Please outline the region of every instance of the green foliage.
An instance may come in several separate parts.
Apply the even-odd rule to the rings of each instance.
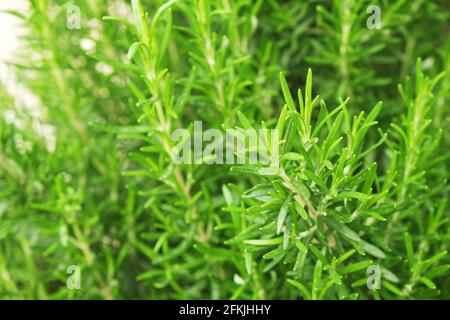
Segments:
[[[16,59],[10,62],[20,82],[37,97],[39,110],[0,86],[0,298],[168,299],[450,299],[448,243],[450,239],[449,173],[450,40],[447,27],[450,20],[446,1],[380,1],[382,29],[369,29],[366,25],[370,0],[325,1],[99,0],[77,0],[81,13],[81,30],[67,28],[66,8],[71,4],[61,0],[29,0],[28,12],[7,12],[18,17],[27,31]],[[269,164],[176,164],[172,159],[177,143],[170,136],[178,127],[194,131],[193,121],[202,121],[204,129],[273,129],[279,135],[279,154],[269,153]],[[67,288],[68,266],[78,266],[81,271],[81,289]],[[367,288],[371,267],[380,268],[380,287]],[[272,150],[270,130],[266,130],[265,143]]]

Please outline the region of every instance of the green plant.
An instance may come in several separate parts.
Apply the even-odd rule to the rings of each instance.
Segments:
[[[414,299],[450,297],[448,243],[450,238],[448,169],[449,165],[449,65],[450,50],[447,27],[450,20],[445,1],[380,1],[382,28],[371,30],[366,27],[368,0],[353,0],[322,2],[292,1],[130,0],[76,1],[81,13],[82,29],[68,30],[66,9],[73,4],[60,0],[29,0],[29,12],[7,12],[20,18],[29,33],[22,40],[23,49],[12,64],[20,81],[40,100],[38,116],[29,114],[31,108],[0,85],[0,298],[76,298],[89,299]],[[173,131],[181,128],[195,134],[194,121],[202,121],[204,129],[264,130],[270,158],[269,164],[177,164],[172,159],[178,143],[172,139]],[[80,267],[81,287],[73,290],[66,285],[69,266]],[[381,282],[368,287],[373,270],[381,272]],[[270,145],[274,134],[279,135],[279,145]]]

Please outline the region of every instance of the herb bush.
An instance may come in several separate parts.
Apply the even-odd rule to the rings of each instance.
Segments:
[[[0,85],[0,297],[26,299],[403,299],[450,299],[449,262],[449,170],[450,8],[447,0],[398,0],[373,2],[362,0],[305,1],[195,0],[80,0],[73,3],[60,0],[29,0],[28,12],[3,12],[20,18],[28,34],[21,39],[22,49],[9,64],[13,66],[19,82],[28,88],[40,102],[38,114]],[[176,164],[171,157],[177,145],[170,135],[177,127],[192,130],[193,121],[202,121],[204,128],[274,129],[280,135],[279,156],[268,164]],[[76,3],[81,13],[81,28],[68,28],[68,9]],[[377,5],[381,14],[381,28],[369,28],[370,5]],[[73,266],[79,268],[79,288],[67,286]],[[379,279],[368,286],[372,270],[379,270]]]

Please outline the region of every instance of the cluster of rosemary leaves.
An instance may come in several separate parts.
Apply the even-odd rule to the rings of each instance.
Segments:
[[[3,12],[20,18],[27,34],[21,39],[22,49],[10,64],[20,81],[39,100],[38,113],[0,84],[0,298],[161,299],[409,299],[450,298],[449,263],[450,224],[449,193],[450,38],[448,32],[450,13],[448,0],[379,0],[282,1],[214,0],[28,0],[29,10]],[[194,121],[201,121],[205,129],[271,130],[279,135],[278,155],[265,164],[177,164],[172,159],[178,143],[171,138],[174,130],[182,128],[192,131]],[[377,13],[367,9],[375,4],[379,10],[380,28],[368,28],[367,20]]]

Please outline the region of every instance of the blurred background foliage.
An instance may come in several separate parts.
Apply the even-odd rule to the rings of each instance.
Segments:
[[[450,71],[450,3],[445,0],[382,1],[348,0],[312,1],[190,0],[169,1],[81,0],[29,0],[27,12],[1,12],[17,16],[26,32],[13,61],[6,61],[15,71],[18,81],[29,89],[40,103],[32,110],[0,85],[0,299],[78,299],[191,299],[398,298],[450,298],[448,243],[450,239],[448,199]],[[361,251],[355,254],[348,243],[334,248],[325,238],[310,242],[300,271],[291,268],[303,245],[281,246],[268,255],[254,239],[267,240],[275,233],[279,210],[295,212],[294,205],[281,209],[289,194],[277,181],[269,179],[272,190],[262,202],[273,202],[274,217],[262,209],[247,210],[257,204],[245,191],[253,187],[260,191],[265,177],[230,173],[230,165],[174,165],[171,160],[170,130],[189,127],[194,120],[202,120],[204,127],[216,128],[276,126],[286,98],[280,86],[279,73],[284,72],[290,89],[304,88],[308,67],[314,71],[313,93],[328,103],[330,112],[349,96],[345,117],[365,111],[367,115],[380,100],[384,102],[378,116],[377,128],[389,136],[380,148],[371,151],[352,173],[357,174],[376,160],[374,190],[381,192],[390,170],[399,174],[373,210],[383,219],[372,228],[370,218],[353,226],[358,234],[375,241],[389,255],[382,264],[390,273],[377,292],[352,284],[365,277],[365,270],[354,265],[366,266]],[[69,265],[81,267],[81,290],[71,290],[66,287]],[[382,29],[367,29],[368,5],[380,6]],[[72,4],[81,8],[81,29],[69,29],[67,10]],[[376,129],[365,134],[366,146],[374,145],[381,137]],[[306,179],[314,205],[324,196]],[[332,119],[319,134],[321,138],[331,135]],[[423,78],[422,71],[432,79],[447,70],[433,86]],[[293,179],[301,165],[286,167],[287,174]],[[351,261],[342,271],[335,262],[340,258]],[[350,210],[353,197],[343,198],[343,208]],[[313,122],[321,119],[317,107],[313,114]],[[330,170],[336,174],[338,161]]]

